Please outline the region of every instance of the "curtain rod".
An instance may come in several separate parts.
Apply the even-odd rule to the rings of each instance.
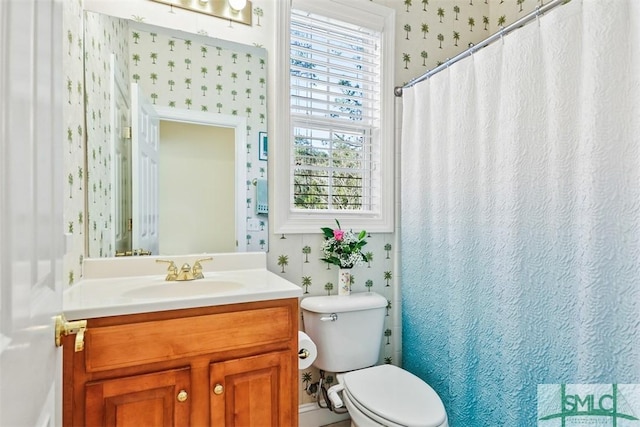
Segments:
[[[403,89],[413,86],[417,83],[427,79],[464,58],[471,55],[482,48],[487,46],[507,34],[545,13],[558,5],[565,4],[572,0],[552,0],[546,4],[538,7],[533,11],[511,24],[507,26],[475,45],[470,46],[469,48],[454,57],[449,59],[443,63],[420,76],[411,80],[403,86],[394,87],[394,92],[396,96],[402,96]]]

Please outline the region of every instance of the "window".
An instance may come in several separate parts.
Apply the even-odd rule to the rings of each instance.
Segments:
[[[295,0],[289,13],[286,62],[288,71],[287,93],[289,116],[279,128],[286,137],[281,154],[277,156],[282,165],[275,172],[276,205],[274,222],[275,232],[316,232],[334,218],[339,218],[344,225],[375,231],[393,231],[393,86],[392,60],[394,15],[392,10],[366,1],[348,0]]]
[[[292,209],[346,210],[368,212],[375,211],[378,203],[375,174],[380,162],[380,152],[372,142],[380,121],[379,94],[380,33],[373,31],[293,9],[291,21],[290,86],[290,103],[293,140],[292,166],[293,178]]]

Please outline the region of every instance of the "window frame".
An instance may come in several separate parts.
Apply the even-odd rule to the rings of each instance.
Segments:
[[[294,0],[278,2],[278,21],[276,39],[276,69],[283,70],[275,75],[275,101],[276,109],[279,113],[275,115],[272,150],[273,154],[269,160],[269,179],[273,184],[270,196],[273,230],[275,234],[315,233],[320,232],[320,227],[330,226],[336,218],[344,228],[365,229],[369,232],[392,232],[394,228],[394,173],[395,168],[394,131],[394,74],[395,10],[366,0]],[[295,209],[291,208],[291,193],[293,189],[293,175],[290,162],[293,145],[292,123],[290,109],[290,16],[292,7],[291,2],[294,8],[377,29],[382,33],[381,47],[382,51],[381,63],[380,114],[380,148],[381,159],[380,168],[381,194],[380,209],[375,212],[368,212],[333,210],[326,211]]]

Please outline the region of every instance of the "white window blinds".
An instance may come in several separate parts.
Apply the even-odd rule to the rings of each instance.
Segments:
[[[292,10],[290,38],[290,97],[292,141],[291,160],[291,209],[296,210],[331,210],[367,212],[378,212],[381,201],[380,165],[380,32],[304,11]]]

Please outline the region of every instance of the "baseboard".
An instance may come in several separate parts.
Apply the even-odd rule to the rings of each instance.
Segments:
[[[348,413],[341,414],[337,414],[325,408],[321,408],[315,403],[307,403],[299,406],[299,427],[319,427],[330,424],[349,419]]]

